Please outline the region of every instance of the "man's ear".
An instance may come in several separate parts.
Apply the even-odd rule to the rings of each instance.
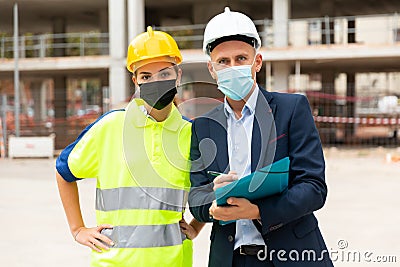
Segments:
[[[255,64],[255,68],[256,72],[259,72],[261,70],[263,62],[262,59],[262,55],[258,53],[257,55],[256,53]]]
[[[179,87],[181,84],[182,75],[182,71],[179,67],[177,71],[176,87]]]
[[[208,69],[210,74],[214,80],[217,80],[217,77],[213,67],[211,61],[208,61],[207,64]]]

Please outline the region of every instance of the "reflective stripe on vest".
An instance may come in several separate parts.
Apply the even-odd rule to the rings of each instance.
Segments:
[[[187,192],[184,190],[170,188],[148,187],[121,187],[123,188],[102,189],[96,188],[96,209],[100,211],[108,211],[126,209],[139,209],[162,210],[167,210],[181,212],[183,211],[183,205],[186,201]]]
[[[115,244],[112,248],[139,248],[162,247],[180,245],[183,243],[181,242],[187,238],[180,230],[179,224],[173,223],[175,224],[159,225],[146,225],[124,226],[116,226],[112,229],[103,229],[101,233],[113,240]]]

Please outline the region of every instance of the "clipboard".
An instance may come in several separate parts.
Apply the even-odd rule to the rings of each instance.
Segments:
[[[230,197],[234,197],[245,198],[249,200],[254,200],[282,193],[288,186],[290,161],[288,157],[282,159],[260,169],[244,177],[225,186],[216,189],[215,192],[216,202],[218,206],[224,206],[228,205],[226,200]],[[234,221],[225,222],[220,221],[220,224],[226,224]]]

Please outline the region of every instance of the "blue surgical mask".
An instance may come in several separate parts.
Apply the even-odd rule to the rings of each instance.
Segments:
[[[220,70],[216,70],[218,89],[227,97],[233,100],[238,101],[243,99],[247,96],[254,84],[254,80],[252,76],[252,65],[242,65],[240,66],[236,66],[224,68]]]

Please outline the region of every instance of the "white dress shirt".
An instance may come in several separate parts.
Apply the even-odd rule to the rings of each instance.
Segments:
[[[244,106],[241,113],[242,115],[240,119],[236,119],[234,112],[225,98],[224,103],[224,112],[227,117],[227,135],[228,151],[230,170],[236,171],[239,177],[243,177],[251,173],[251,150],[252,134],[255,110],[259,89],[257,85],[256,85],[255,89]],[[234,249],[235,249],[242,245],[248,245],[252,244],[261,245],[266,245],[261,235],[254,225],[252,220],[242,219],[236,221],[236,232]]]

